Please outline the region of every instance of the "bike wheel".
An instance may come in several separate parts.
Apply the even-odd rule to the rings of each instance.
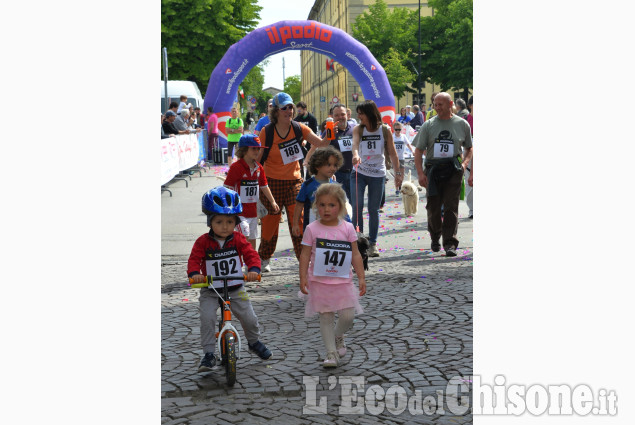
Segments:
[[[236,341],[234,335],[229,332],[225,332],[224,337],[223,345],[224,351],[223,356],[227,382],[228,386],[233,386],[236,381],[236,365],[237,361],[236,354]]]

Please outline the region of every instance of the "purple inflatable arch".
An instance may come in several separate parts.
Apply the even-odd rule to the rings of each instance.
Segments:
[[[382,115],[382,120],[387,123],[392,123],[396,116],[394,97],[383,68],[365,46],[344,31],[315,21],[281,21],[274,24],[259,28],[246,35],[243,39],[231,46],[211,74],[204,101],[205,107],[212,106],[219,119],[219,137],[223,145],[227,145],[225,125],[230,116],[230,111],[239,85],[251,69],[269,56],[288,50],[311,50],[330,57],[347,69],[359,84],[365,99],[375,101]]]

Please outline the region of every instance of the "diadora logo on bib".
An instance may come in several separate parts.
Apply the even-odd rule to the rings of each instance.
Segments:
[[[322,27],[317,23],[313,22],[309,25],[301,26],[283,26],[279,28],[274,25],[265,30],[272,45],[281,42],[286,45],[288,39],[316,39],[329,43],[332,36],[332,31]]]

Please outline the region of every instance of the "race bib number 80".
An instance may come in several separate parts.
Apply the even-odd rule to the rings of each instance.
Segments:
[[[316,250],[314,268],[312,273],[316,276],[325,276],[346,278],[350,277],[352,254],[352,246],[351,242],[343,241],[337,241],[322,239],[318,238],[316,242]]]

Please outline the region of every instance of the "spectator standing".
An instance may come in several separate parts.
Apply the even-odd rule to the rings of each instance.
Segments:
[[[359,124],[358,123],[356,119],[352,118],[352,110],[349,108],[346,109],[347,120],[353,128],[354,127]]]
[[[411,110],[411,105],[407,105],[406,108],[406,112],[408,116],[409,116],[411,120],[415,117],[415,115]]]
[[[178,114],[185,108],[187,108],[187,103],[188,97],[185,95],[181,95],[180,98],[180,102],[178,106],[178,108],[176,112]]]
[[[428,111],[426,115],[426,121],[430,119],[435,116],[436,116],[437,113],[434,107],[431,107]],[[438,93],[437,92],[433,92],[431,96],[432,104],[430,105],[434,105],[434,100],[436,96]]]
[[[189,111],[186,109],[182,109],[181,111],[174,121],[174,126],[180,131],[184,131],[189,129]]]
[[[185,129],[185,130],[178,130],[174,124],[177,116],[172,110],[168,110],[165,115],[165,118],[162,124],[163,129],[164,133],[168,135],[189,134],[189,130]]]
[[[213,149],[218,147],[218,117],[213,111],[213,107],[207,107],[208,115],[207,119],[208,139],[208,161],[213,161]]]
[[[405,125],[406,124],[408,124],[412,119],[407,113],[405,106],[403,109],[402,107],[400,111],[400,115],[397,120],[397,121]]]
[[[473,159],[466,168],[465,180],[466,178],[465,190],[465,195],[466,203],[469,209],[468,217],[473,220]],[[468,107],[470,112],[467,116],[466,121],[469,123],[472,136],[473,136],[473,96],[471,96],[468,101]]]
[[[467,116],[469,115],[469,111],[467,108],[466,102],[462,98],[458,98],[455,103],[456,103],[456,108],[457,110],[456,115],[457,115],[462,118],[467,120]]]
[[[243,133],[244,125],[243,121],[238,115],[238,108],[234,106],[231,110],[231,118],[227,120],[226,125],[227,134],[227,138],[228,166],[231,166],[233,159],[234,149],[241,137]]]
[[[455,257],[459,242],[456,236],[458,228],[458,210],[461,185],[465,169],[472,159],[472,139],[469,125],[466,121],[451,113],[453,103],[449,94],[444,92],[436,95],[434,104],[437,114],[436,118],[428,121],[423,125],[413,141],[415,148],[415,163],[420,185],[427,188],[427,203],[426,207],[432,252],[438,252],[441,246],[439,242],[441,238],[447,257]],[[424,171],[423,166],[422,154],[426,156]],[[465,149],[461,156],[461,147]]]
[[[423,125],[424,121],[424,117],[418,105],[414,105],[412,108],[415,114],[415,117],[410,121],[409,125],[417,131],[417,127]]]
[[[269,115],[271,112],[273,108],[273,99],[269,99],[267,105],[267,113],[259,119],[254,129],[254,134],[259,135],[261,130],[265,126],[270,123],[270,120]]]

